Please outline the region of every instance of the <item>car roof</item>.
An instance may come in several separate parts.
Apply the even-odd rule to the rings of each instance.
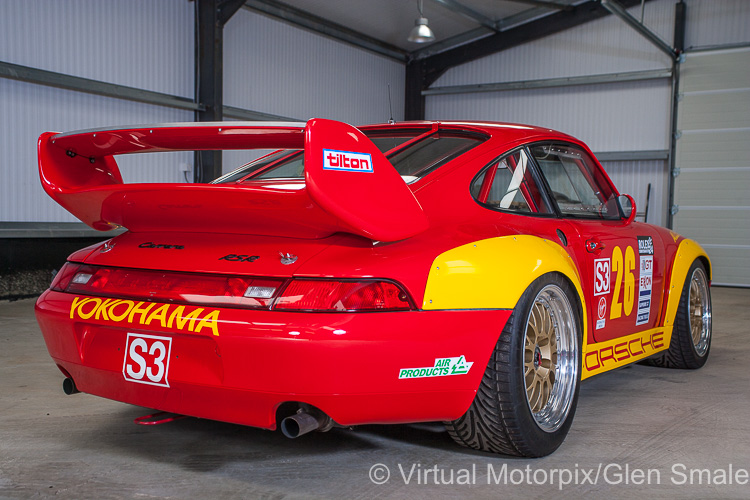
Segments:
[[[366,125],[357,128],[370,131],[377,130],[387,130],[397,128],[403,128],[418,127],[469,131],[483,133],[490,136],[501,136],[507,140],[522,139],[528,137],[544,136],[553,139],[572,141],[579,143],[580,141],[569,135],[553,129],[531,125],[515,123],[486,121],[443,120],[435,121],[428,121],[407,121]]]

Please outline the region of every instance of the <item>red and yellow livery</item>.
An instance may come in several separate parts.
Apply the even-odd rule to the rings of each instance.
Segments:
[[[546,455],[561,445],[573,419],[581,379],[641,360],[670,367],[697,368],[707,360],[711,337],[710,261],[700,246],[665,229],[635,221],[632,198],[620,195],[587,147],[575,138],[546,129],[501,123],[411,122],[357,128],[335,121],[315,119],[305,123],[221,123],[181,124],[42,135],[38,145],[42,186],[52,198],[91,227],[102,230],[124,227],[128,232],[74,254],[36,304],[37,317],[51,355],[66,377],[66,388],[160,410],[272,429],[279,424],[289,437],[337,426],[443,420],[457,443],[484,450],[526,456]],[[207,184],[124,184],[115,157],[120,154],[182,150],[271,149],[279,150]]]

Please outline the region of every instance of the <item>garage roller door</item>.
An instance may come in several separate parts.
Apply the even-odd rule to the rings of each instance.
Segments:
[[[713,283],[720,284],[750,286],[750,69],[750,49],[689,53],[680,70],[680,100],[678,112],[678,135],[675,165],[679,173],[675,180],[675,198],[676,212],[673,221],[675,231],[696,240],[705,248],[712,260],[714,268]]]

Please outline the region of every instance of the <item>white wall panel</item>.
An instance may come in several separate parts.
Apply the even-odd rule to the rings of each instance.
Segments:
[[[563,32],[506,50],[501,52],[448,70],[433,86],[442,86],[515,81],[670,68],[670,58],[615,16],[606,17]],[[673,36],[674,0],[654,0],[645,5],[644,24],[671,44]],[[628,10],[633,15],[640,18],[640,7]],[[484,94],[486,99],[493,99],[494,93]]]
[[[194,68],[193,20],[194,3],[183,0],[0,0],[0,60],[7,62],[128,86],[193,98]]]
[[[387,121],[389,117],[387,84],[391,85],[394,119],[403,119],[405,70],[402,64],[268,18],[242,9],[225,26],[224,39],[224,96],[225,104],[303,120],[314,117],[337,119],[356,124],[363,124]]]
[[[746,0],[687,0],[686,48],[696,47],[732,44],[750,43],[750,1]]]
[[[584,141],[596,152],[639,150],[659,150],[668,149],[670,100],[670,83],[661,81],[649,81],[617,84],[580,86],[576,87],[483,93],[436,95],[427,97],[427,119],[460,120],[483,120],[516,122],[552,128],[572,135]]]
[[[680,207],[674,219],[675,230],[702,243],[711,258],[714,271],[713,279],[715,283],[750,286],[750,176],[750,57],[750,48],[696,52],[688,54],[681,73],[680,92],[683,97],[678,112],[678,127],[682,134],[676,145],[676,166],[681,171],[675,182],[675,203]]]
[[[602,162],[603,166],[620,193],[631,195],[635,200],[638,213],[645,213],[646,205],[648,184],[651,184],[651,189],[647,222],[664,226],[667,221],[668,191],[668,163],[663,160],[653,160],[651,161],[634,161]],[[643,221],[643,217],[638,217],[638,221]]]
[[[70,131],[89,128],[192,120],[192,112],[153,106],[8,80],[0,79],[0,170],[0,221],[69,222],[77,221],[48,197],[41,187],[37,167],[36,140],[44,131]],[[191,153],[175,153],[169,158],[161,154],[124,155],[117,158],[126,182],[178,182],[183,178],[178,165],[183,162],[193,163]]]

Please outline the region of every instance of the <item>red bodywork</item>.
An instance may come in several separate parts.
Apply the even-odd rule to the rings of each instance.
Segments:
[[[303,403],[319,408],[341,425],[448,420],[459,418],[472,402],[487,363],[511,309],[471,310],[422,310],[427,278],[434,259],[444,251],[484,239],[525,233],[558,242],[558,229],[571,241],[566,250],[580,271],[584,296],[594,298],[593,259],[609,255],[613,246],[652,235],[656,251],[650,326],[660,324],[669,273],[678,241],[662,228],[623,220],[597,221],[522,215],[486,209],[471,196],[468,186],[484,167],[512,148],[537,141],[560,141],[589,150],[577,139],[548,129],[492,123],[410,123],[361,127],[367,133],[400,129],[455,131],[482,136],[482,143],[410,184],[404,183],[380,150],[358,129],[329,120],[312,120],[306,124],[214,124],[42,135],[39,143],[40,173],[45,190],[68,210],[97,230],[123,226],[130,230],[108,242],[111,247],[96,246],[74,253],[68,261],[108,267],[280,278],[383,279],[402,285],[412,304],[411,310],[392,312],[295,312],[202,306],[201,316],[218,310],[207,328],[170,325],[164,319],[179,306],[168,304],[161,319],[150,314],[166,303],[156,302],[149,312],[137,312],[115,320],[130,305],[124,302],[117,311],[102,298],[49,290],[37,300],[36,314],[51,356],[81,391],[145,407],[271,429],[276,427],[278,409],[284,402]],[[305,180],[272,180],[232,185],[170,184],[124,184],[112,155],[145,151],[256,148],[305,149]],[[162,338],[168,349],[168,386],[128,381],[124,362],[131,335]],[[401,380],[398,372],[405,368],[432,367],[436,359],[461,356],[475,365],[466,375]],[[325,168],[324,150],[354,151],[371,156],[375,171],[335,174]],[[588,344],[633,333],[623,318],[598,331],[595,309],[588,312]],[[603,242],[601,255],[585,251],[585,243],[593,238]],[[297,261],[284,265],[278,253],[295,255]],[[222,258],[237,255],[258,257],[252,261]],[[160,351],[145,352],[147,366]],[[142,303],[151,303],[145,290]]]

